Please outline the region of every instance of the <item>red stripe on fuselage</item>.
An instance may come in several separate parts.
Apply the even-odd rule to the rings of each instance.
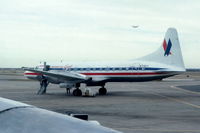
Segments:
[[[111,75],[109,76],[116,75],[114,76],[118,75],[120,76],[131,75],[154,75],[167,74],[164,72],[152,72],[140,73],[142,72],[138,73],[140,72],[136,73],[129,73],[125,72],[127,73],[82,73],[80,74],[87,75],[92,75],[96,76],[101,75]],[[24,73],[24,75],[33,75],[38,76],[43,74],[37,73]]]
[[[37,73],[24,73],[24,75],[41,75],[43,74]]]
[[[148,72],[144,73],[82,73],[80,74],[89,75],[153,75],[166,74],[163,72],[156,72],[158,73],[154,72]]]

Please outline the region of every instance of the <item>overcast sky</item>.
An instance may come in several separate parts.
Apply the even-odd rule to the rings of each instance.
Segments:
[[[168,27],[175,27],[178,31],[182,49],[184,60],[186,67],[200,67],[200,28],[199,24],[200,20],[200,0],[0,0],[0,67],[10,67],[33,66],[37,65],[41,61],[54,62],[62,60],[65,61],[77,61],[130,60],[150,53],[156,50],[161,45],[165,33]],[[131,25],[139,25],[139,28],[132,28]]]

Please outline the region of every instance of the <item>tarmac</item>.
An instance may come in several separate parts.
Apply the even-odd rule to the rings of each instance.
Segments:
[[[187,73],[160,81],[124,83],[107,83],[106,87],[108,90],[108,94],[104,96],[97,95],[96,97],[75,97],[71,95],[67,95],[65,89],[61,88],[57,85],[50,84],[47,91],[47,94],[43,95],[37,95],[36,93],[39,87],[39,82],[28,80],[24,77],[22,73],[18,73],[0,72],[0,96],[6,98],[19,101],[42,108],[65,114],[70,113],[75,113],[88,114],[90,120],[97,120],[104,126],[108,127],[127,133],[134,133],[132,132],[141,133],[199,133],[200,131],[200,72],[195,72]],[[99,87],[92,88],[97,91]]]

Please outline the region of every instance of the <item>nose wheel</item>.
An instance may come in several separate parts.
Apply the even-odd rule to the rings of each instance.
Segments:
[[[103,87],[99,89],[99,95],[106,95],[107,93],[107,89]]]

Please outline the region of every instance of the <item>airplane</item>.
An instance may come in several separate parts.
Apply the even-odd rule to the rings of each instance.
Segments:
[[[138,25],[133,25],[132,28],[138,28],[140,26]]]
[[[86,87],[91,86],[102,86],[99,90],[99,95],[107,95],[107,90],[104,85],[108,82],[139,82],[146,81],[159,80],[185,72],[185,68],[182,56],[177,30],[174,28],[168,28],[168,29],[165,35],[164,40],[161,46],[154,52],[150,54],[140,58],[134,60],[113,62],[95,62],[75,63],[69,64],[71,63],[63,63],[59,65],[47,65],[45,62],[44,65],[39,65],[32,69],[30,68],[24,68],[25,72],[24,75],[28,78],[38,80],[40,83],[40,89],[37,94],[42,94],[46,93],[46,89],[48,85],[48,83],[57,84],[62,88],[66,88],[69,92],[71,88],[74,88],[73,93],[74,96],[81,96],[82,94],[80,87],[81,84],[85,84]]]
[[[0,118],[1,122],[0,127],[0,132],[3,133],[56,133],[87,133],[121,133],[121,132],[105,127],[93,122],[81,120],[67,115],[61,114],[51,111],[46,110],[44,109],[38,108],[34,106],[19,102],[4,98],[0,97]]]

